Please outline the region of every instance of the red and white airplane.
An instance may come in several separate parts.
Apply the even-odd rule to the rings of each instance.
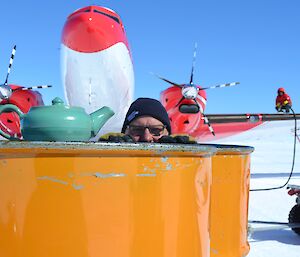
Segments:
[[[126,113],[133,99],[134,85],[134,75],[131,55],[123,24],[118,14],[112,10],[104,7],[96,6],[89,6],[80,9],[69,15],[63,29],[62,35],[61,58],[62,77],[65,94],[69,105],[84,107],[87,112],[90,113],[105,105],[113,109],[115,114],[105,125],[100,132],[120,131]]]
[[[134,76],[130,51],[121,19],[115,12],[104,7],[94,6],[90,6],[80,9],[70,15],[67,20],[63,30],[62,41],[62,74],[66,97],[70,104],[84,107],[88,113],[104,105],[110,106],[117,115],[110,120],[100,132],[120,131],[126,113],[131,102],[134,89]],[[242,114],[220,115],[204,115],[207,99],[205,89],[232,86],[239,83],[231,83],[210,87],[201,87],[193,84],[193,76],[196,53],[195,50],[190,82],[186,84],[177,84],[163,78],[162,79],[173,85],[161,93],[161,101],[169,113],[174,133],[188,133],[202,141],[212,140],[236,134],[253,128],[261,124],[265,121],[289,119],[293,119],[294,115],[280,114]]]
[[[62,32],[61,58],[62,72],[62,78],[65,95],[69,105],[85,107],[88,114],[105,105],[111,107],[116,114],[104,127],[100,132],[120,131],[126,113],[132,101],[134,89],[134,75],[131,55],[123,24],[118,14],[108,8],[97,6],[89,6],[80,9],[68,16]],[[193,79],[196,50],[189,83],[179,85],[164,78],[160,78],[173,85],[161,93],[161,101],[167,110],[171,120],[173,133],[188,133],[202,141],[212,140],[236,134],[253,128],[267,121],[300,118],[299,114],[252,114],[218,114],[214,115],[204,114],[207,100],[205,90],[208,89],[235,85],[237,82],[210,87],[202,87],[194,84]],[[14,47],[5,83],[0,86],[0,104],[12,103],[16,105],[26,114],[31,106],[43,105],[42,96],[31,88],[25,88],[15,85],[9,85],[7,81],[13,59],[15,49]],[[21,136],[19,117],[13,113],[3,113],[0,117],[0,127],[8,134]]]
[[[172,132],[176,134],[178,133],[189,134],[196,138],[198,142],[202,142],[219,139],[237,134],[253,128],[261,124],[266,121],[291,120],[295,119],[300,119],[300,114],[213,114],[209,115],[204,113],[207,101],[206,92],[203,90],[233,86],[239,84],[239,82],[234,82],[208,87],[203,87],[194,84],[193,79],[196,54],[196,45],[195,47],[191,74],[189,83],[179,84],[164,78],[160,77],[159,78],[172,85],[172,86],[162,92],[161,93],[160,99],[167,111],[171,120]]]

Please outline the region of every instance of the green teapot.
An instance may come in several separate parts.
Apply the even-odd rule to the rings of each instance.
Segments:
[[[0,106],[0,114],[4,112],[15,112],[19,115],[21,122],[21,132],[24,140],[29,141],[87,141],[92,137],[94,137],[110,117],[111,117],[115,114],[110,108],[105,106],[89,115],[85,112],[84,108],[67,106],[64,103],[62,99],[57,97],[52,100],[52,105],[48,106],[40,106],[32,107],[27,114],[24,114],[17,106],[10,104]],[[11,140],[20,140],[16,137],[12,137],[8,134],[0,130],[0,135]]]

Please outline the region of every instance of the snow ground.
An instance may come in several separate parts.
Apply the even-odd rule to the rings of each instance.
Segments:
[[[245,145],[254,146],[255,150],[251,157],[251,180],[250,185],[251,189],[258,188],[275,187],[283,185],[286,181],[291,170],[293,153],[294,139],[294,121],[279,121],[273,122],[265,123],[252,130],[230,137],[213,142],[215,143]],[[250,246],[250,252],[248,257],[265,257],[270,256],[274,257],[293,256],[300,256],[300,236],[296,235],[291,229],[283,229],[281,230],[275,230],[259,231],[253,232],[249,238]],[[288,196],[286,188],[277,190],[257,192],[250,192],[249,215],[249,220],[258,220],[287,222],[289,211],[295,204],[296,196]],[[300,143],[297,138],[296,148],[296,159],[294,169],[294,174],[289,184],[293,184],[300,185]],[[252,225],[254,229],[260,225]]]

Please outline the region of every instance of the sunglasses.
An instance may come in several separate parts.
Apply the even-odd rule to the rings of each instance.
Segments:
[[[148,129],[151,135],[156,136],[161,136],[166,126],[162,125],[150,126],[141,126],[129,125],[128,128],[131,135],[136,136],[140,136],[144,135],[145,129]]]

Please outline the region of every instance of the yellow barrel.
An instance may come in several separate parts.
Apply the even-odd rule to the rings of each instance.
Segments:
[[[244,146],[216,145],[218,149],[216,154],[212,159],[212,176],[211,199],[211,213],[210,217],[211,229],[211,256],[228,257],[239,257],[246,256],[250,249],[247,239],[248,213],[249,192],[250,174],[250,155],[254,149],[253,147]]]
[[[0,256],[7,257],[122,257],[208,257],[210,253],[209,244],[209,220],[211,173],[211,157],[217,149],[213,146],[187,145],[131,144],[96,143],[14,142],[2,141],[0,145]]]

